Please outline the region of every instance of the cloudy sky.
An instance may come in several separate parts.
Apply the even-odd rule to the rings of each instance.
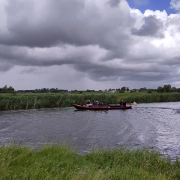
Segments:
[[[86,89],[102,90],[112,88],[120,88],[125,86],[131,89],[144,87],[149,88],[155,88],[167,84],[171,84],[171,86],[180,87],[180,0],[37,0],[0,0],[0,87],[6,86],[13,86],[16,90],[46,88],[55,88],[73,90],[88,90]]]

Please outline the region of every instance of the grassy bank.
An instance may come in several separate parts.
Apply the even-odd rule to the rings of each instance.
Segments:
[[[11,146],[7,147],[0,147],[0,179],[16,179],[20,180],[29,179],[38,179],[36,180],[45,179],[50,180],[54,179],[71,180],[92,180],[102,180],[100,179],[107,180],[111,179],[116,180],[131,180],[129,179],[138,180],[168,180],[172,179],[173,180],[180,179],[180,163],[178,160],[172,164],[170,160],[161,158],[158,152],[151,152],[147,149],[139,150],[123,150],[125,149],[107,151],[95,152],[88,154],[84,155],[80,155],[75,152],[70,150],[63,146],[59,146],[45,147],[37,151],[33,151],[27,148]]]
[[[43,93],[45,94],[40,93],[34,94],[35,93],[27,94],[14,93],[12,94],[9,93],[5,94],[0,94],[0,110],[19,109],[45,108],[50,107],[70,107],[74,103],[80,104],[84,104],[87,99],[94,100],[98,100],[105,103],[113,103],[111,104],[117,103],[121,100],[124,99],[129,103],[135,102],[140,103],[164,102],[171,102],[180,101],[180,93],[154,93],[149,94],[146,92],[124,93],[94,93],[90,92],[92,93],[79,93],[81,94],[75,93],[74,94],[68,93]]]

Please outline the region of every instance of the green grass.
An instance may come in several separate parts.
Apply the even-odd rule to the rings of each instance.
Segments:
[[[6,147],[0,147],[0,179],[16,179],[21,180],[27,179],[42,180],[46,179],[49,180],[59,179],[66,180],[107,180],[111,179],[116,180],[132,180],[176,180],[180,179],[180,163],[178,160],[173,163],[168,159],[163,159],[158,152],[152,151],[147,150],[149,149],[133,150],[128,150],[123,149],[117,150],[106,150],[89,153],[90,154],[80,155],[64,146],[58,146],[44,147],[38,151],[34,151],[28,148],[13,146]]]
[[[178,93],[160,93],[154,92],[150,93],[144,92],[135,92],[133,93],[119,93],[117,94],[116,92],[117,97],[117,101],[121,101],[119,100],[124,99],[127,101],[125,102],[129,102],[146,103],[163,102],[175,102],[180,101],[180,93],[176,92]]]
[[[88,92],[85,92],[81,93],[28,93],[24,94],[18,93],[14,93],[10,94],[6,93],[1,93],[0,96],[0,110],[21,109],[43,108],[60,107],[68,107],[73,106],[71,105],[75,103],[78,104],[84,104],[86,100],[90,99],[91,101],[96,100],[100,101],[101,102],[112,104],[119,103],[122,99],[127,101],[125,102],[129,103],[133,103],[134,101],[138,103],[142,103],[163,102],[173,102],[180,101],[180,93],[159,93],[155,92],[149,93],[145,92],[123,93],[104,93]]]

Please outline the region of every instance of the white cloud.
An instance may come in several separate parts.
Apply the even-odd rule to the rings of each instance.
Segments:
[[[179,11],[180,9],[180,0],[171,0],[170,4],[172,9],[177,10],[175,11]]]
[[[165,83],[178,85],[179,81],[177,77],[179,76],[180,62],[179,43],[180,45],[180,27],[179,22],[180,18],[180,14],[169,15],[164,11],[157,11],[147,10],[143,13],[137,9],[131,9],[125,0],[108,0],[104,1],[98,0],[93,1],[87,0],[69,0],[55,1],[39,0],[38,2],[34,0],[7,0],[5,1],[0,1],[0,20],[2,20],[0,27],[0,71],[1,75],[0,86],[7,84],[14,86],[17,89],[30,89],[47,87],[51,88],[56,87],[63,89],[92,89],[119,88],[123,86],[138,88],[142,83],[150,87],[155,87]]]

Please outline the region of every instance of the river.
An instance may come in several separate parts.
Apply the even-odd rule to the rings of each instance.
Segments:
[[[0,111],[0,145],[5,145],[11,143],[15,143],[30,146],[36,148],[48,144],[65,143],[74,148],[80,153],[84,153],[92,151],[95,149],[106,148],[119,148],[123,146],[131,148],[142,148],[146,147],[160,151],[163,155],[168,156],[174,161],[176,157],[180,157],[180,102],[171,102],[169,103],[157,103],[139,104],[131,109],[127,110],[92,111],[77,111],[74,107],[66,108],[52,108],[42,109],[22,110]]]

